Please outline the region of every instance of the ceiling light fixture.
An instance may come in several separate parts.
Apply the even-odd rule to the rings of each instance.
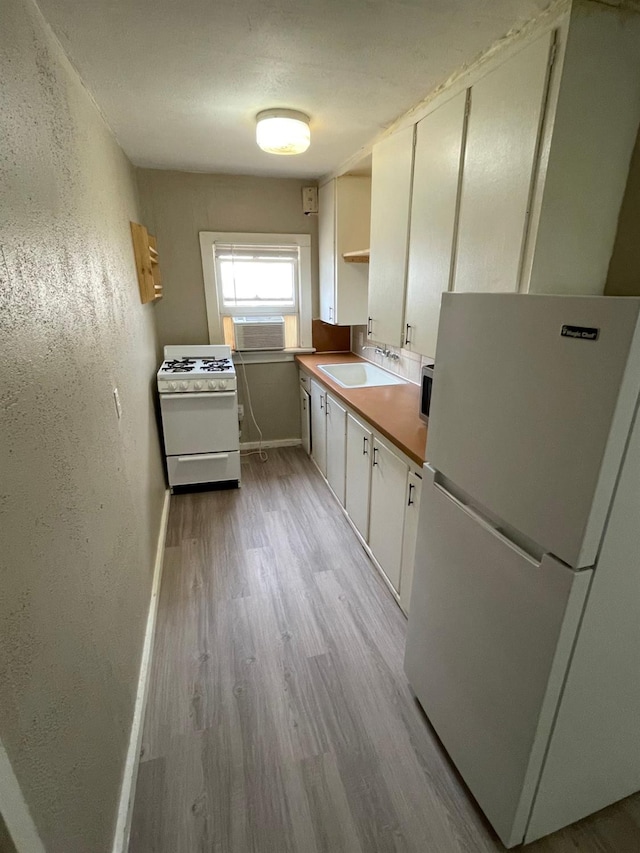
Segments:
[[[267,153],[283,155],[295,155],[306,151],[310,144],[310,130],[309,126],[310,118],[304,113],[293,110],[276,108],[263,111],[256,116],[256,140],[259,147]]]

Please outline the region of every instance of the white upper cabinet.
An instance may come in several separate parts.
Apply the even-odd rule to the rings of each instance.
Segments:
[[[541,179],[532,209],[532,223],[523,272],[523,287],[533,293],[602,294],[610,266],[624,193],[627,182],[631,155],[637,136],[640,117],[640,15],[627,13],[612,3],[571,3],[570,21],[564,47],[561,42],[550,91],[550,105],[540,166]]]
[[[414,126],[410,126],[384,139],[373,147],[371,198],[371,237],[369,270],[368,333],[369,339],[397,346],[401,345],[405,290],[414,148]]]
[[[320,317],[323,322],[334,323],[336,299],[335,261],[336,257],[335,236],[335,223],[336,219],[335,206],[335,181],[331,181],[318,189],[318,242],[319,264],[320,306]]]
[[[463,151],[467,95],[466,90],[428,115],[417,125],[412,196],[404,338],[405,347],[421,354],[433,357],[435,353],[441,294],[449,289],[453,257],[457,206]]]
[[[454,291],[501,292],[518,290],[523,249],[548,83],[553,33],[547,33],[481,79],[472,87],[462,182],[455,268]]]
[[[342,259],[344,253],[369,249],[370,233],[371,180],[367,177],[355,176],[344,176],[332,180],[320,187],[318,227],[320,289],[320,311],[322,321],[333,324],[346,325],[365,324],[367,316],[368,264],[350,263]]]

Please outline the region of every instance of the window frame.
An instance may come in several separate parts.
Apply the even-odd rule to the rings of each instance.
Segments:
[[[256,316],[268,314],[298,314],[298,347],[287,351],[291,352],[300,349],[308,349],[312,347],[311,329],[312,321],[311,243],[311,235],[304,234],[227,232],[204,231],[199,233],[201,252],[209,342],[213,344],[224,343],[223,316]],[[275,308],[239,311],[231,314],[221,309],[219,297],[220,292],[215,259],[215,247],[217,243],[252,246],[260,245],[271,246],[289,246],[298,248],[297,309],[284,311]]]

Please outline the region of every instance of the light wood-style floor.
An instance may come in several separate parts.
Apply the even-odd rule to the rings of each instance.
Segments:
[[[172,497],[153,666],[129,853],[385,853],[390,850],[429,853],[481,853],[503,849],[460,780],[411,693],[402,669],[406,620],[380,580],[324,482],[300,448],[272,451],[265,465],[254,456],[243,463],[243,487],[238,491],[206,492]],[[640,798],[633,797],[525,849],[530,853],[625,853],[640,850]]]

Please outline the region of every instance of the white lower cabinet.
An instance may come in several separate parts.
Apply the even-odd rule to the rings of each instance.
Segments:
[[[309,444],[306,438],[305,415],[310,413],[311,455],[346,512],[347,516],[366,544],[367,549],[395,592],[404,611],[408,613],[412,582],[422,482],[419,467],[400,451],[396,451],[388,440],[378,435],[369,423],[353,413],[319,382],[301,373],[301,388],[302,444],[308,453]]]
[[[325,405],[326,393],[321,385],[314,380],[311,380],[311,440],[312,456],[321,472],[326,478],[326,424]]]
[[[400,586],[400,603],[403,610],[408,614],[413,580],[416,542],[417,538],[419,512],[422,487],[422,479],[415,471],[410,471],[407,483],[401,571]]]
[[[368,542],[369,526],[369,506],[371,475],[371,454],[373,443],[373,435],[370,429],[358,419],[348,413],[347,418],[346,451],[346,496],[345,507],[351,520],[364,539]]]
[[[311,411],[310,394],[301,384],[300,389],[300,404],[301,426],[301,439],[303,448],[308,455],[311,451]]]
[[[407,463],[374,437],[373,448],[370,511],[369,545],[375,557],[394,589],[399,593],[400,585],[405,509],[405,494],[407,486],[408,468]]]
[[[345,408],[332,396],[327,394],[325,398],[326,428],[326,476],[329,484],[340,502],[344,507],[345,501],[346,442],[346,425],[347,413]]]

